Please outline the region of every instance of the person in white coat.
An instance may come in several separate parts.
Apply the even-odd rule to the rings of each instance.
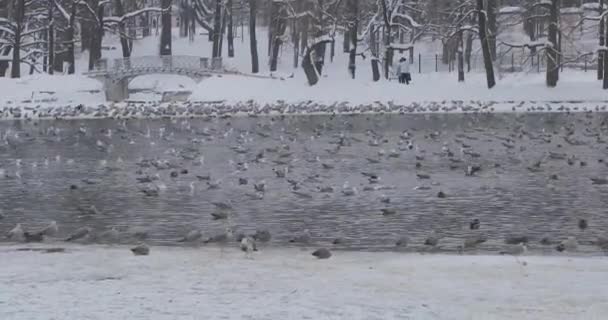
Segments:
[[[410,67],[410,65],[406,58],[402,57],[399,62],[398,66],[397,67],[397,74],[399,79],[399,83],[403,83],[408,85],[411,80]]]

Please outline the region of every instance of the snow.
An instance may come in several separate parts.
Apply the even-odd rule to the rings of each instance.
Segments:
[[[507,14],[520,13],[524,12],[526,10],[524,8],[517,6],[507,6],[499,9],[499,13],[503,14]]]
[[[65,253],[15,252],[16,246],[2,246],[0,252],[0,318],[9,320],[36,319],[197,319],[203,316],[208,319],[519,319],[551,320],[603,319],[608,311],[608,276],[608,258],[558,257],[518,257],[519,263],[510,256],[458,256],[355,252],[335,252],[329,260],[317,260],[309,254],[315,249],[268,249],[254,255],[251,261],[236,249],[184,248],[152,247],[150,256],[134,257],[126,247],[70,246]]]

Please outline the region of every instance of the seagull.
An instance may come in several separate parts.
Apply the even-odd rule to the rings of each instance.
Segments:
[[[23,241],[24,239],[24,231],[21,225],[22,224],[18,224],[6,234],[6,238],[10,240],[19,241]]]
[[[480,235],[476,235],[476,236],[465,238],[463,241],[463,248],[466,249],[473,248],[480,244],[481,244],[487,241],[487,238],[484,237]]]
[[[150,249],[146,244],[142,243],[130,249],[132,253],[136,256],[142,256],[149,255]]]
[[[578,243],[575,237],[569,237],[565,240],[564,240],[558,244],[555,248],[558,252],[569,251],[569,252],[576,251],[578,247]]]
[[[82,239],[90,235],[92,231],[93,230],[89,227],[82,227],[78,229],[67,238],[66,239],[65,241],[72,241]]]
[[[395,243],[395,246],[398,247],[407,247],[409,240],[409,238],[405,236],[401,236]]]
[[[198,240],[201,239],[202,235],[202,232],[199,230],[193,230],[189,232],[181,239],[177,241],[180,242],[193,242]]]
[[[118,230],[114,227],[113,227],[109,230],[107,230],[99,234],[98,238],[104,241],[111,243],[117,242],[120,236],[120,234]]]
[[[503,251],[499,251],[501,255],[510,255],[515,256],[523,254],[527,252],[527,246],[524,242],[520,242],[519,244],[506,247]]]
[[[42,234],[38,233],[31,233],[26,231],[23,235],[24,235],[25,242],[41,242],[44,240],[44,236]]]
[[[528,243],[529,241],[528,237],[524,235],[516,235],[514,236],[507,236],[505,240],[505,243],[511,245],[517,245],[521,243]]]
[[[301,243],[305,244],[310,242],[311,238],[311,237],[310,233],[308,229],[305,229],[302,234],[296,236],[289,240],[290,243]]]
[[[476,230],[480,229],[480,220],[476,218],[472,220],[469,225],[471,230]]]
[[[332,253],[326,248],[321,248],[316,250],[311,254],[314,256],[319,259],[327,259],[331,257],[332,255]]]
[[[251,258],[251,256],[252,252],[257,251],[256,244],[255,240],[252,237],[246,236],[240,241],[240,248],[242,251],[246,253],[246,258]]]
[[[56,222],[57,221],[52,221],[49,225],[38,231],[36,233],[41,235],[48,236],[53,236],[57,234],[58,230],[58,226]]]
[[[588,221],[586,219],[582,218],[578,220],[578,226],[581,231],[583,231],[588,228]]]
[[[432,232],[425,240],[424,245],[428,246],[435,247],[438,245],[440,238],[434,233],[436,232]]]
[[[224,211],[215,211],[217,212],[212,212],[211,215],[212,216],[214,220],[223,220],[228,218],[228,213]]]
[[[256,230],[256,232],[253,236],[253,239],[260,242],[265,243],[270,241],[271,239],[271,235],[269,231],[267,230]]]
[[[397,213],[396,209],[390,208],[382,208],[381,211],[383,216],[395,215]]]
[[[210,237],[202,242],[206,244],[211,243],[227,243],[233,236],[233,231],[231,228],[227,228],[225,232],[214,236]]]

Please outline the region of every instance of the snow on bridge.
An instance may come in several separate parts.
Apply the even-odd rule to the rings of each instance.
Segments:
[[[171,74],[187,76],[197,81],[210,77],[214,74],[225,73],[222,64],[222,58],[208,58],[193,56],[143,56],[129,58],[113,59],[111,66],[106,59],[100,59],[97,64],[95,69],[86,74],[90,77],[103,81],[106,99],[110,101],[123,101],[129,97],[128,83],[137,76],[152,74]]]

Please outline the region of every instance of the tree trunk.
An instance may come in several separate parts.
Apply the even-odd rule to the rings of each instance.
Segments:
[[[129,58],[131,54],[131,47],[128,37],[127,39],[126,29],[124,23],[120,23],[118,27],[120,35],[120,40],[123,58]],[[125,12],[122,0],[114,0],[114,6],[115,14],[119,17],[124,16]]]
[[[349,53],[350,51],[350,30],[346,30],[343,35],[343,52],[345,53]]]
[[[326,45],[328,41],[322,41],[317,43],[319,44],[314,46],[316,47],[315,55],[315,65],[317,72],[321,76],[324,65],[326,49]],[[315,36],[318,38],[322,37],[324,34],[324,0],[317,0],[318,8],[317,15],[318,13],[318,20],[317,31]]]
[[[233,22],[233,1],[231,0],[227,0],[228,13],[228,32],[227,36],[228,46],[228,57],[234,57],[234,43]]]
[[[20,70],[21,58],[20,54],[21,48],[21,37],[23,26],[24,19],[25,15],[25,0],[17,0],[17,4],[15,10],[15,24],[14,43],[12,55],[11,72],[11,78],[19,78],[21,73]]]
[[[299,62],[299,55],[300,47],[299,49],[300,42],[300,38],[299,21],[301,21],[297,18],[294,18],[292,22],[292,28],[293,54],[293,64],[294,68],[298,68]],[[301,11],[301,2],[295,2],[296,13],[300,13]]]
[[[598,53],[598,63],[597,74],[598,80],[603,79],[604,75],[604,57],[605,52],[600,50]],[[605,31],[604,32],[605,26],[605,18],[599,22],[599,44],[600,48],[604,46],[606,42]],[[604,11],[604,0],[600,0],[599,11],[600,17]]]
[[[276,14],[273,14],[273,18],[271,28],[273,29],[272,34],[273,34],[272,45],[272,50],[270,58],[270,71],[273,72],[277,70],[278,64],[278,57],[282,43],[282,38],[284,33],[286,29],[286,21],[283,10],[279,7],[282,4],[278,2],[273,2],[272,5],[278,8],[271,10]]]
[[[318,83],[320,75],[321,74],[317,64],[318,58],[313,56],[318,52],[318,47],[324,45],[331,40],[323,40],[311,46],[307,51],[303,58],[302,62],[302,66],[305,72],[309,85],[312,86]]]
[[[349,45],[349,63],[348,68],[350,72],[352,78],[355,79],[356,75],[356,60],[358,39],[359,17],[359,0],[350,0],[351,8],[352,12],[351,21],[347,34],[349,37],[348,41]]]
[[[467,32],[465,50],[465,56],[464,56],[467,66],[467,72],[471,72],[471,58],[473,42],[473,35],[471,32]]]
[[[104,23],[103,19],[104,11],[104,5],[99,5],[97,2],[97,17],[99,18],[99,22],[94,22],[94,29],[92,35],[90,51],[89,60],[89,64],[88,69],[93,70],[97,61],[102,57],[101,51],[102,41],[104,33],[103,23]]]
[[[603,82],[603,89],[608,89],[608,51],[605,50],[603,56],[603,75],[604,73]],[[605,34],[604,35],[605,39],[608,39],[608,18],[604,18],[604,30]]]
[[[257,45],[256,34],[256,26],[257,4],[257,0],[249,0],[250,12],[249,26],[250,40],[250,47],[252,63],[252,73],[259,73],[259,66]]]
[[[214,21],[213,38],[212,57],[220,57],[220,50],[221,28],[221,0],[216,0],[216,4],[214,14]]]
[[[464,65],[464,58],[463,53],[464,49],[463,32],[464,31],[460,31],[458,37],[458,45],[457,56],[458,78],[458,82],[464,82],[465,80]]]
[[[71,10],[69,24],[67,31],[68,46],[67,57],[67,62],[69,63],[68,70],[68,74],[74,74],[75,72],[75,27],[77,11],[77,5],[78,5],[75,1],[72,5]]]
[[[54,74],[55,56],[55,33],[53,13],[54,4],[54,0],[49,0],[48,5],[49,26],[48,30],[47,45],[47,53],[48,67],[47,71],[50,75]]]
[[[489,34],[488,37],[488,42],[490,47],[490,51],[492,56],[492,61],[496,60],[497,55],[497,51],[496,40],[498,30],[497,21],[497,0],[487,0],[487,14]]]
[[[490,89],[494,87],[496,83],[494,73],[491,53],[489,43],[487,38],[486,19],[484,12],[484,8],[483,4],[484,0],[477,0],[478,25],[479,29],[479,36],[482,49],[487,81],[487,85]]]
[[[307,15],[303,17],[302,18],[301,39],[300,50],[300,54],[305,54],[306,48],[308,47],[308,43],[310,24],[310,19]],[[304,3],[304,6],[303,11],[311,10],[310,9],[310,5],[309,7],[308,3]]]
[[[223,55],[223,46],[224,36],[226,32],[227,18],[226,12],[224,11],[222,11],[222,15],[221,22],[222,20],[221,27],[219,42],[219,57],[222,57]]]
[[[160,56],[168,55],[172,55],[172,35],[171,31],[172,25],[172,15],[171,10],[172,0],[162,0],[161,3],[162,9],[165,9],[161,15],[161,19],[162,27],[161,31],[160,48]]]
[[[559,12],[559,0],[551,0],[549,24],[549,29],[548,36],[549,46],[546,50],[547,60],[546,81],[547,87],[554,87],[557,85],[559,74],[559,68],[558,61],[559,57],[558,34]]]

